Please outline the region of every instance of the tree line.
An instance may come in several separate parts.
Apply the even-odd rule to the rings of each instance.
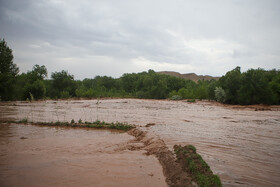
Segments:
[[[223,103],[248,105],[249,104],[280,104],[280,70],[249,69],[248,71],[241,73],[240,66],[228,72],[218,80],[200,80],[197,82],[167,75],[159,74],[152,70],[146,72],[136,73],[128,73],[124,74],[119,78],[114,78],[107,76],[97,76],[93,79],[75,80],[73,75],[64,70],[51,73],[51,78],[47,79],[48,74],[47,69],[44,65],[34,65],[32,70],[19,74],[19,69],[13,62],[13,56],[12,51],[7,45],[4,39],[0,41],[0,97],[2,101],[15,100],[52,99],[79,98],[94,98],[107,97],[130,98],[161,99],[201,99],[216,100]]]

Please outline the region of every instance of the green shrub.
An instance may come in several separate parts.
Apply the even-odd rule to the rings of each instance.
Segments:
[[[28,123],[28,119],[26,118],[22,118],[24,119],[19,120],[19,123]]]
[[[215,92],[215,97],[218,102],[225,102],[226,98],[226,94],[224,90],[222,89],[224,88],[218,87],[217,86],[214,92]]]
[[[177,95],[173,95],[171,98],[171,100],[181,100],[183,98],[181,96]]]
[[[60,93],[60,98],[62,98],[67,99],[71,97],[68,91],[63,91],[61,92]]]
[[[189,160],[188,162],[188,166],[189,170],[191,173],[195,173],[197,169],[197,167],[194,161],[195,160]]]
[[[189,145],[185,148],[190,150],[194,152],[192,153],[196,153],[196,149],[193,145]],[[200,155],[199,154],[199,156],[200,156]]]

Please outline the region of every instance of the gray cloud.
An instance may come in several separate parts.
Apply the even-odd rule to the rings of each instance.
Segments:
[[[178,0],[174,1],[168,0],[139,1],[123,0],[118,1],[112,0],[84,0],[78,1],[70,0],[66,1],[58,0],[27,0],[23,1],[11,0],[0,0],[0,37],[4,37],[14,51],[15,61],[22,71],[30,70],[34,64],[44,64],[50,72],[66,69],[77,78],[81,79],[98,75],[108,75],[117,77],[127,72],[135,72],[144,71],[149,69],[177,71],[183,73],[194,72],[198,74],[222,75],[236,66],[240,66],[244,69],[261,67],[268,69],[274,68],[279,69],[280,46],[280,2],[276,0],[250,0],[246,1],[240,0],[223,1],[219,0],[210,1],[202,0]]]

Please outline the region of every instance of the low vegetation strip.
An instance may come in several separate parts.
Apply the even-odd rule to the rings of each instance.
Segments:
[[[195,147],[191,145],[188,145],[183,147],[180,145],[175,145],[174,147],[174,151],[176,155],[178,161],[182,167],[184,171],[188,172],[196,183],[200,186],[203,187],[221,187],[222,185],[220,178],[216,175],[214,175],[209,166],[196,151]]]
[[[115,123],[110,123],[98,121],[98,120],[94,122],[86,122],[88,121],[83,122],[80,119],[77,123],[73,120],[70,121],[72,122],[63,122],[59,121],[53,122],[30,122],[26,119],[21,119],[23,120],[15,121],[1,121],[4,122],[13,123],[28,124],[26,123],[31,124],[45,126],[52,126],[71,127],[83,127],[87,128],[104,129],[112,129],[126,131],[133,129],[135,126],[130,124],[117,122]]]

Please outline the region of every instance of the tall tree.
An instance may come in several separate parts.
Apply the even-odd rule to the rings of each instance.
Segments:
[[[32,71],[30,73],[32,74],[32,78],[35,80],[43,80],[47,77],[48,73],[47,74],[47,69],[44,65],[40,66],[37,64],[35,66],[34,64]]]
[[[43,81],[47,76],[47,70],[45,66],[44,65],[40,66],[36,64],[35,66],[34,64],[32,71],[27,72],[27,74],[23,74],[19,76],[18,80],[18,84],[23,84],[20,86],[24,85],[22,99],[30,98],[30,94],[32,94],[35,99],[41,99],[45,97],[46,93],[46,89],[45,85]]]
[[[267,77],[265,76],[267,72],[265,70],[258,68],[260,69],[250,69],[246,72],[242,74],[242,80],[240,88],[238,91],[238,103],[241,104],[270,104],[274,103],[274,100],[273,93],[270,87],[269,88],[269,83]]]
[[[52,79],[52,87],[53,93],[51,93],[52,97],[59,96],[60,98],[67,97],[71,97],[75,96],[75,91],[77,87],[76,83],[74,80],[74,76],[70,74],[66,71],[62,70],[63,71],[59,72],[52,73],[51,77]]]
[[[225,102],[231,104],[238,104],[238,90],[239,90],[241,85],[242,79],[240,68],[241,67],[237,67],[231,71],[227,72],[226,75],[221,77],[219,81],[222,88],[224,89],[226,96]]]
[[[275,100],[275,104],[280,104],[280,71],[277,72],[277,73],[269,84],[270,87],[273,92]]]
[[[0,99],[3,100],[10,100],[14,99],[14,84],[16,80],[16,76],[18,75],[19,70],[17,66],[13,62],[13,58],[12,49],[9,48],[5,40],[3,39],[1,40],[0,38]]]

